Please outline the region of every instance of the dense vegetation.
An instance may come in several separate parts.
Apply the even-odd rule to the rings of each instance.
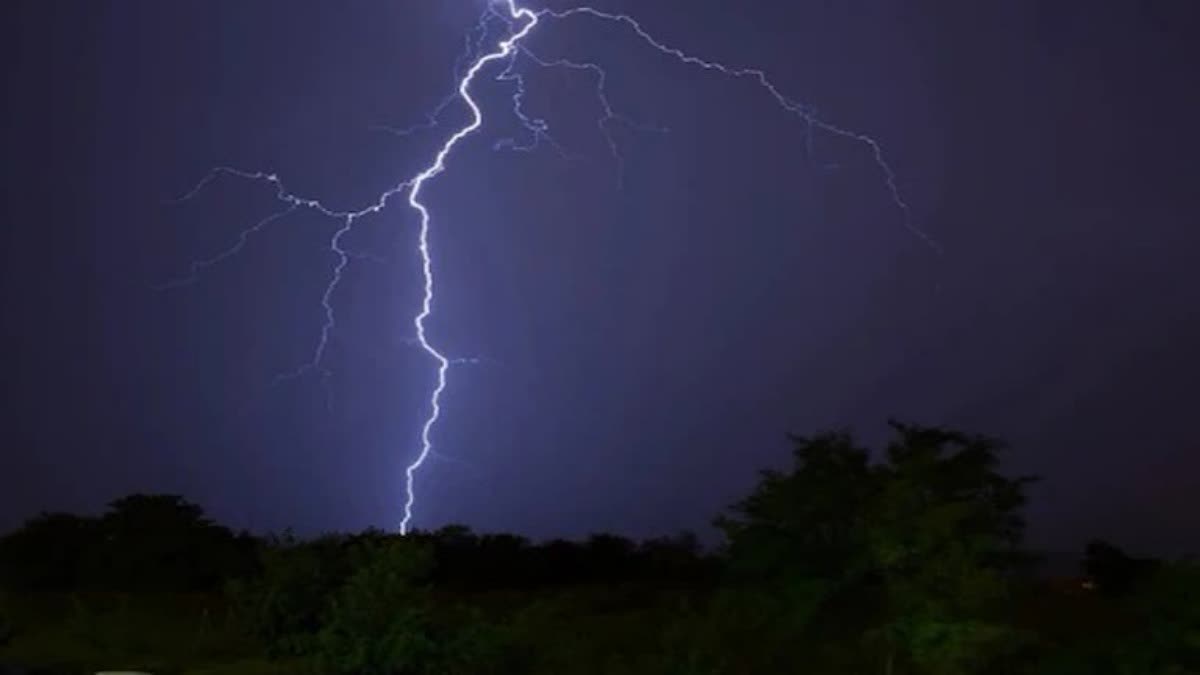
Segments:
[[[601,533],[581,542],[534,542],[509,534],[477,534],[460,525],[402,537],[376,531],[299,540],[289,534],[260,538],[232,532],[206,519],[201,509],[177,496],[137,495],[117,500],[100,518],[45,513],[0,540],[0,660],[37,665],[65,673],[124,668],[197,675],[275,673],[487,675],[491,673],[736,675],[794,673],[1175,675],[1200,674],[1200,565],[1136,560],[1105,543],[1089,545],[1079,579],[1047,580],[1033,574],[1038,560],[1021,549],[1026,478],[1008,478],[997,472],[997,441],[950,431],[895,424],[894,440],[874,455],[844,432],[793,438],[795,463],[787,472],[765,472],[755,490],[716,519],[724,542],[714,551],[704,551],[692,534],[640,542]]]

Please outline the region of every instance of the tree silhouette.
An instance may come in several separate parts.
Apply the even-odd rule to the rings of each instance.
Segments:
[[[996,472],[999,444],[994,440],[941,429],[891,423],[895,434],[880,463],[870,463],[870,451],[856,444],[847,432],[835,432],[812,437],[792,437],[795,461],[791,472],[766,471],[756,489],[717,521],[728,538],[728,552],[733,568],[775,585],[781,593],[792,594],[805,617],[824,599],[859,597],[865,635],[882,646],[884,672],[893,672],[901,658],[927,671],[946,674],[976,672],[998,645],[1012,636],[989,617],[989,610],[1005,595],[1007,569],[1015,557],[1025,523],[1020,515],[1027,478],[1008,479]]]
[[[477,675],[517,672],[585,675],[672,673],[739,675],[792,672],[903,675],[1069,674],[1074,675],[1200,675],[1200,575],[1196,564],[1140,560],[1103,541],[1090,543],[1084,568],[1102,593],[1085,593],[1021,576],[1026,477],[1007,477],[998,469],[1002,445],[993,439],[940,428],[893,423],[891,441],[876,451],[861,445],[846,431],[791,437],[794,462],[788,469],[764,472],[754,489],[717,518],[724,546],[707,553],[690,532],[638,542],[612,533],[537,542],[506,533],[477,533],[460,524],[401,537],[378,530],[316,537],[237,535],[209,520],[199,506],[175,495],[132,495],[115,501],[98,517],[43,513],[0,540],[0,582],[0,623],[0,661],[19,653],[38,654],[74,673],[94,664],[99,648],[132,663],[145,661],[147,645],[179,644],[154,672],[281,673],[300,672]],[[190,670],[210,634],[215,670]],[[59,656],[77,642],[85,648],[69,660]]]
[[[247,537],[237,537],[229,530],[214,523],[205,516],[201,507],[175,495],[154,495],[136,494],[113,501],[99,523],[103,538],[100,570],[110,587],[117,590],[201,590],[217,588],[230,577],[250,572],[252,566],[252,541]]]
[[[1155,561],[1132,558],[1119,548],[1103,540],[1091,540],[1086,547],[1082,569],[1100,592],[1114,596],[1120,596],[1130,592],[1138,581],[1150,575],[1156,567]]]
[[[174,495],[137,495],[116,499],[99,519],[63,514],[44,514],[28,521],[24,526],[0,540],[0,574],[7,587],[34,590],[59,590],[89,588],[119,591],[134,590],[187,591],[216,589],[230,578],[254,572],[254,541],[247,535],[239,536],[207,519],[200,507]]]
[[[887,605],[886,618],[878,633],[888,645],[887,670],[891,669],[896,649],[930,673],[962,674],[979,672],[992,658],[1016,644],[1015,635],[1001,623],[994,610],[1008,593],[1008,575],[1017,556],[1025,524],[1020,512],[1025,503],[1024,489],[1032,478],[1006,478],[997,472],[999,443],[993,439],[934,428],[926,428],[892,423],[898,437],[887,447],[886,461],[876,469],[878,484],[864,529],[868,542],[868,561],[883,578]]]
[[[61,513],[44,513],[27,521],[24,526],[0,540],[0,580],[6,588],[40,591],[61,590],[89,587],[94,581],[95,573],[92,568],[104,537],[96,519]]]
[[[786,578],[840,578],[861,568],[864,545],[862,528],[877,482],[868,464],[868,451],[856,445],[849,433],[832,432],[812,437],[792,436],[794,465],[790,472],[764,471],[755,490],[717,519],[717,525],[726,535],[729,557],[737,569],[755,578],[778,580]]]

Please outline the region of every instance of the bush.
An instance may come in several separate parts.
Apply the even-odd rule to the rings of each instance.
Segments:
[[[363,675],[428,675],[483,674],[503,659],[504,641],[496,630],[476,613],[456,611],[435,612],[426,583],[432,569],[433,555],[428,547],[398,539],[370,544],[355,553],[361,564],[334,596],[325,623],[318,636],[318,662],[323,672]]]
[[[262,643],[268,656],[275,658],[312,655],[316,645],[316,637],[333,596],[349,574],[349,565],[342,551],[344,539],[328,537],[301,544],[287,537],[266,542],[260,553],[262,572],[257,578],[232,581],[226,589],[235,615],[243,629]]]

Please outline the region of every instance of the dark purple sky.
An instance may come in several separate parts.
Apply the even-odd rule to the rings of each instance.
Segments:
[[[453,370],[435,456],[418,477],[417,527],[453,522],[542,536],[614,529],[638,536],[699,527],[751,486],[757,470],[789,460],[784,434],[850,425],[877,441],[889,416],[999,435],[1010,441],[1009,469],[1044,475],[1032,505],[1034,543],[1067,550],[1098,534],[1140,550],[1182,552],[1200,541],[1200,434],[1197,430],[1200,323],[1196,178],[1200,12],[1192,2],[686,1],[596,3],[632,12],[662,40],[704,57],[764,68],[784,92],[815,107],[825,119],[881,141],[917,223],[945,247],[941,256],[906,231],[866,147],[818,133],[809,155],[802,126],[755,86],[674,63],[615,26],[584,19],[542,26],[529,42],[542,56],[596,60],[609,68],[609,95],[618,111],[670,133],[615,132],[626,166],[624,189],[595,123],[599,112],[589,76],[528,67],[528,105],[581,160],[565,161],[548,148],[532,154],[492,151],[492,143],[517,131],[506,84],[485,76],[476,89],[489,119],[428,190],[440,295],[430,334],[450,355],[482,359]],[[325,243],[338,223],[311,215],[291,216],[251,239],[241,256],[168,293],[152,289],[220,250],[275,207],[268,187],[221,179],[187,204],[167,205],[216,164],[277,171],[294,191],[353,208],[420,168],[466,113],[452,105],[438,128],[402,139],[369,128],[415,124],[452,88],[451,69],[482,0],[311,2],[30,2],[3,3],[3,328],[4,373],[0,527],[44,509],[92,510],[128,491],[179,491],[235,526],[315,530],[399,523],[403,467],[413,458],[433,366],[407,342],[419,296],[414,216],[400,205],[361,224],[346,244],[384,259],[353,263],[335,297],[339,320],[325,364],[333,374],[270,387],[271,378],[308,360],[322,322],[320,296],[334,260]]]

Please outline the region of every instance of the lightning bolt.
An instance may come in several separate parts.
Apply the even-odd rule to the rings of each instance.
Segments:
[[[450,137],[438,152],[433,162],[413,180],[408,202],[420,215],[419,248],[425,282],[422,309],[413,320],[420,346],[437,362],[437,381],[430,398],[431,411],[421,429],[421,450],[417,457],[406,469],[406,494],[403,517],[400,523],[400,534],[407,534],[415,498],[415,475],[432,450],[431,431],[441,415],[440,398],[446,387],[446,374],[450,364],[450,360],[428,342],[424,323],[431,314],[434,296],[432,264],[429,245],[430,215],[428,208],[420,201],[420,192],[427,182],[444,171],[447,158],[458,143],[481,127],[483,122],[482,111],[470,93],[470,86],[478,73],[489,63],[503,59],[512,54],[516,44],[532,31],[539,22],[538,14],[524,8],[518,8],[513,0],[507,0],[507,6],[513,20],[527,20],[522,28],[500,43],[497,49],[478,58],[468,70],[457,87],[458,94],[471,110],[472,121]]]
[[[489,0],[489,6],[464,40],[464,50],[454,65],[455,90],[435,107],[425,123],[402,129],[374,126],[402,137],[438,126],[441,113],[458,99],[469,108],[471,119],[443,142],[430,163],[414,177],[391,187],[365,208],[352,211],[331,209],[318,200],[291,194],[275,173],[245,171],[228,167],[215,168],[177,202],[189,201],[222,174],[271,185],[282,208],[243,230],[232,245],[208,258],[192,261],[186,275],[161,286],[169,289],[194,283],[199,274],[239,254],[254,235],[301,209],[313,210],[340,223],[328,242],[334,261],[321,301],[325,317],[310,360],[298,368],[275,377],[275,384],[317,371],[324,381],[330,374],[322,362],[336,326],[334,297],[352,260],[374,258],[348,249],[343,242],[361,218],[382,212],[393,197],[406,192],[406,202],[419,216],[417,248],[423,280],[422,304],[412,321],[416,336],[406,341],[425,352],[436,364],[436,378],[428,400],[428,412],[421,426],[419,454],[405,469],[405,496],[399,533],[408,534],[416,500],[416,475],[429,458],[444,457],[433,450],[432,434],[442,415],[441,401],[447,387],[447,375],[452,365],[479,363],[478,359],[449,358],[430,341],[426,325],[434,310],[435,281],[430,242],[432,215],[421,194],[430,181],[443,173],[454,149],[484,125],[483,111],[471,93],[472,84],[487,66],[501,61],[507,64],[495,79],[513,83],[512,113],[532,138],[525,144],[506,138],[494,144],[495,149],[533,151],[544,141],[569,160],[570,154],[549,133],[549,123],[525,111],[526,81],[517,67],[519,56],[542,68],[562,68],[590,73],[596,80],[596,95],[603,111],[597,125],[618,165],[618,186],[625,163],[609,127],[616,122],[635,130],[664,132],[668,130],[639,124],[616,112],[607,94],[608,73],[601,65],[588,61],[540,57],[522,42],[545,20],[565,21],[579,16],[625,26],[650,48],[681,63],[732,78],[753,80],[782,108],[804,122],[809,144],[815,129],[868,147],[893,203],[902,215],[904,227],[940,254],[940,244],[913,223],[911,211],[898,186],[895,172],[886,160],[881,144],[870,136],[838,126],[819,117],[812,108],[784,95],[762,69],[737,67],[695,56],[658,40],[631,16],[583,6],[557,11],[548,9],[532,10],[518,5],[516,0]],[[484,53],[493,19],[504,23],[508,36]]]

